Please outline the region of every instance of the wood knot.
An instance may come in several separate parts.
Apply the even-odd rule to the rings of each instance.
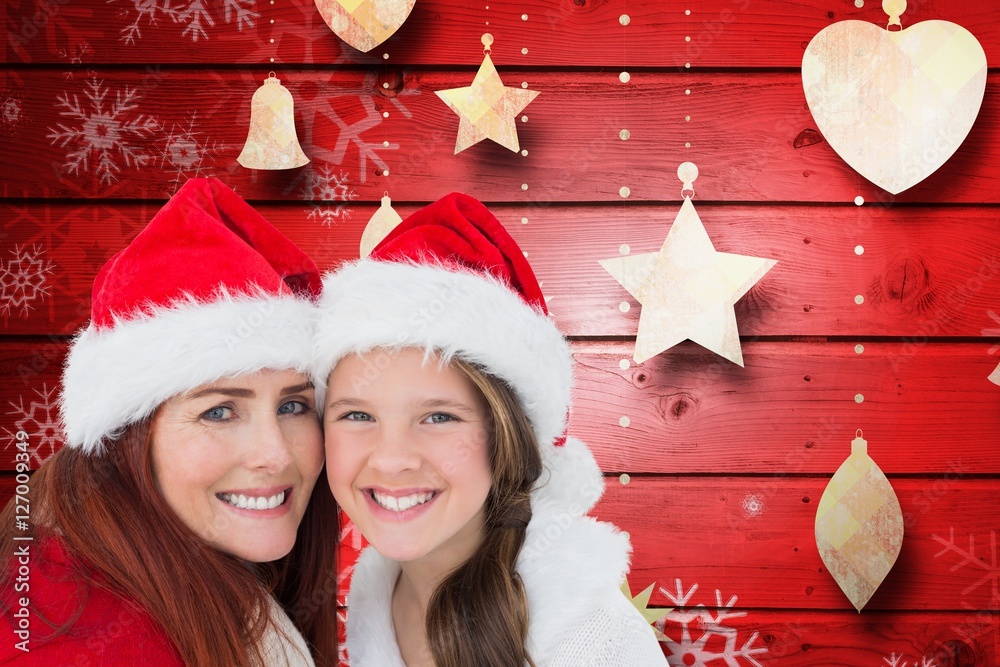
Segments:
[[[803,130],[797,135],[793,141],[793,147],[798,149],[822,143],[824,140],[823,136],[816,130],[809,128]]]
[[[697,402],[695,398],[688,394],[682,392],[665,396],[660,399],[659,408],[664,419],[668,421],[678,423],[687,420],[694,412],[697,406]]]
[[[885,297],[894,301],[905,302],[924,292],[929,277],[928,271],[921,260],[912,258],[904,258],[892,262],[887,270],[883,281]]]
[[[378,78],[377,89],[377,93],[389,98],[395,98],[402,92],[404,85],[403,75],[401,71],[397,70],[390,70],[381,73]]]
[[[632,382],[634,386],[641,389],[649,384],[650,380],[650,375],[648,371],[643,369],[637,369],[632,375]]]

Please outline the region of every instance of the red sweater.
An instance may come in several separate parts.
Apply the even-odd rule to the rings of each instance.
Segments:
[[[48,667],[185,667],[167,636],[144,610],[118,595],[96,586],[81,587],[76,577],[77,559],[68,552],[60,539],[46,538],[39,542],[18,542],[16,548],[28,545],[28,557],[15,555],[11,568],[12,575],[4,584],[0,596],[0,664]],[[68,631],[53,637],[54,631],[71,619],[75,619]],[[20,566],[26,559],[28,567],[27,578]]]

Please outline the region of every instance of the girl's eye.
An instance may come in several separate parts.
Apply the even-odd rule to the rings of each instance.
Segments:
[[[202,413],[201,417],[210,421],[224,421],[230,419],[233,411],[232,408],[223,406],[216,406]]]
[[[298,414],[306,412],[310,407],[301,401],[291,400],[284,403],[279,407],[278,414]]]
[[[425,421],[425,423],[437,424],[450,422],[452,421],[456,421],[456,418],[452,415],[445,413],[432,413]]]
[[[374,421],[372,417],[368,414],[363,412],[356,411],[352,411],[345,414],[342,418],[351,421],[359,421],[363,422],[368,421]]]

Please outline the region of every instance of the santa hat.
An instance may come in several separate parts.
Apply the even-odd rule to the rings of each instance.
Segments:
[[[563,443],[572,382],[571,357],[567,343],[548,314],[540,287],[523,253],[498,220],[478,200],[460,193],[453,193],[414,213],[401,223],[366,257],[325,276],[316,331],[314,381],[319,396],[325,389],[330,372],[342,357],[375,349],[413,347],[436,352],[444,361],[456,357],[478,366],[510,385],[524,408],[544,452]]]
[[[308,371],[314,312],[312,300],[320,294],[321,282],[315,263],[228,187],[215,179],[190,178],[129,245],[107,262],[94,281],[91,322],[73,341],[64,367],[61,412],[68,446],[97,454],[128,425],[148,416],[168,398],[219,378],[270,369]]]

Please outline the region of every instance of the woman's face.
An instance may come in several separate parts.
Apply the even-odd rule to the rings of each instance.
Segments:
[[[163,403],[152,426],[152,460],[158,487],[167,504],[191,530],[215,548],[250,562],[267,562],[286,556],[294,544],[298,527],[323,464],[322,435],[315,408],[314,390],[307,376],[290,370],[266,370],[203,385]]]
[[[329,377],[326,409],[324,413],[328,479],[335,498],[373,546],[382,554],[397,561],[419,561],[457,565],[469,556],[481,539],[485,504],[491,485],[487,408],[480,393],[466,376],[448,366],[441,368],[433,355],[424,363],[424,351],[409,348],[393,354],[377,350],[363,356],[353,355],[342,359]]]

